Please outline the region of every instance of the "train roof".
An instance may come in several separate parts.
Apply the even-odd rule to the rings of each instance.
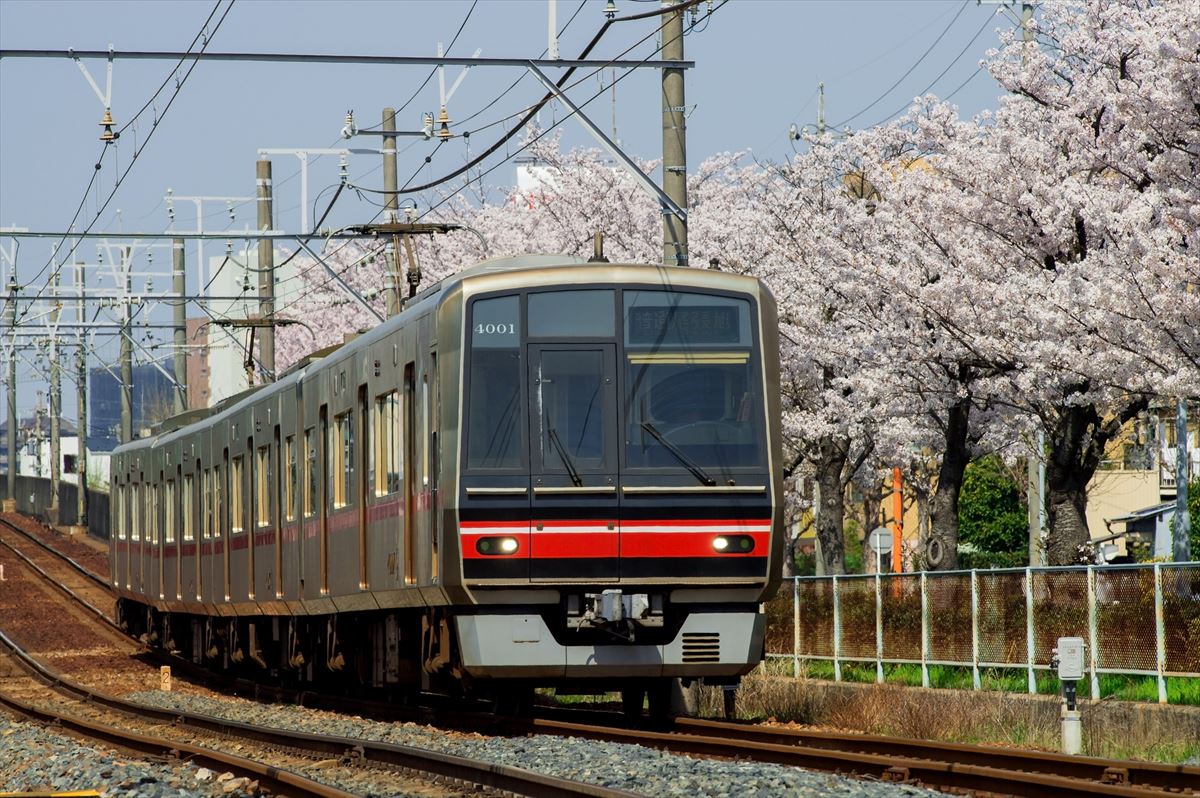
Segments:
[[[307,373],[317,367],[326,359],[339,359],[356,351],[389,334],[409,314],[418,312],[421,307],[438,301],[464,282],[473,278],[561,267],[601,267],[608,277],[628,269],[653,269],[660,274],[668,269],[641,264],[593,263],[579,257],[563,254],[524,254],[485,260],[447,276],[407,300],[401,313],[344,343],[312,352],[293,365],[274,383],[254,386],[225,399],[213,407],[191,410],[168,418],[155,428],[151,435],[122,444],[113,451],[116,455],[170,442],[190,431],[186,428],[200,421],[217,421],[220,417],[234,414],[262,398],[259,394],[273,395],[304,379]],[[709,280],[724,282],[738,281],[759,282],[753,278],[724,272],[679,267],[668,270],[687,273],[691,278],[707,275]]]

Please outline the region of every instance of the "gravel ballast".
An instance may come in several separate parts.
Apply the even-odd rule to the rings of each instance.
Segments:
[[[77,741],[39,726],[0,715],[0,792],[95,790],[107,798],[242,798],[257,794],[257,785],[244,778],[234,778],[232,774],[215,772],[184,763],[172,767],[133,758],[103,747],[87,747]]]
[[[235,698],[216,700],[201,696],[151,691],[128,695],[128,699],[159,707],[201,713],[262,726],[403,745],[532,770],[550,775],[662,798],[770,798],[777,796],[844,796],[848,798],[898,798],[902,796],[939,796],[943,794],[921,788],[865,781],[771,764],[695,759],[635,745],[548,736],[509,738],[451,732],[413,723],[387,723],[288,705],[266,705]]]

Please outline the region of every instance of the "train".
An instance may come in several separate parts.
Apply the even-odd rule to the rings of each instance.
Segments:
[[[591,262],[568,256],[528,255],[484,261],[443,279],[408,300],[400,313],[342,344],[308,356],[279,377],[208,408],[182,413],[113,452],[110,559],[119,622],[133,634],[198,663],[303,685],[335,683],[399,695],[428,690],[500,696],[524,695],[538,686],[585,692],[620,691],[627,701],[665,695],[674,680],[733,685],[763,657],[765,624],[762,607],[782,578],[783,532],[777,309],[769,289],[753,277],[712,270]]]

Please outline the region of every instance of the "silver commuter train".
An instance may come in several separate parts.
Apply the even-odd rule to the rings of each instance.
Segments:
[[[538,255],[487,261],[447,278],[413,298],[402,313],[340,347],[314,354],[270,385],[254,388],[210,410],[189,412],[113,452],[111,571],[122,623],[157,644],[221,668],[255,668],[298,683],[335,680],[379,688],[413,689],[548,685],[652,692],[675,678],[729,684],[761,660],[765,627],[760,605],[779,585],[783,539],[776,309],[768,289],[752,278],[712,271],[609,264]]]

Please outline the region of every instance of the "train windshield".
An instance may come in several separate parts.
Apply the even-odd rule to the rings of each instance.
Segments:
[[[758,362],[753,341],[751,304],[747,300],[714,295],[661,291],[624,291],[625,463],[630,468],[689,468],[704,482],[711,479],[705,470],[763,466],[765,462],[762,400],[754,377]]]
[[[611,472],[617,455],[608,445],[623,447],[622,468],[689,471],[710,484],[727,469],[766,467],[765,434],[759,358],[754,337],[754,308],[749,300],[729,296],[665,290],[581,289],[478,298],[471,305],[467,334],[470,346],[465,419],[465,467],[474,470],[528,471],[532,459],[554,469]]]

